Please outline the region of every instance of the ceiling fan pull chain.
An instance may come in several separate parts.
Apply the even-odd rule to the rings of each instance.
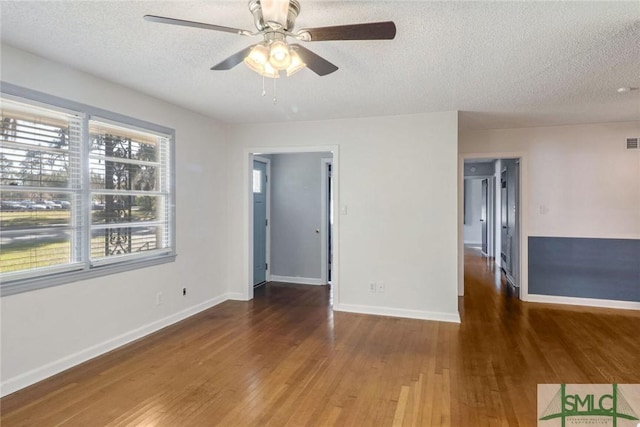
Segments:
[[[275,105],[277,102],[276,85],[276,80],[274,77],[273,82],[273,104]]]
[[[265,78],[266,77],[262,76],[262,96],[264,97],[266,95],[265,84]]]

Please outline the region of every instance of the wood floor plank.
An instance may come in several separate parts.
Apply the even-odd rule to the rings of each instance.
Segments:
[[[400,427],[403,425],[403,421],[405,416],[406,408],[410,387],[408,386],[402,386],[400,392],[393,422],[393,427]]]
[[[270,283],[249,302],[229,301],[0,400],[1,426],[239,426],[536,426],[537,383],[640,383],[640,313],[632,311],[524,303],[518,300],[491,262],[473,250],[466,250],[465,297],[459,300],[462,324],[457,324],[332,312],[329,287]]]

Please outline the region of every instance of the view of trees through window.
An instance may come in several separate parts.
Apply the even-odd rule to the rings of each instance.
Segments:
[[[71,180],[72,145],[77,145],[79,136],[79,121],[77,117],[38,109],[30,109],[18,104],[13,105],[3,102],[0,154],[0,184],[2,188],[0,203],[0,265],[2,273],[72,263],[74,259],[72,248],[74,226],[71,207],[75,197],[74,184]]]
[[[91,121],[90,126],[90,161],[92,222],[91,256],[95,259],[121,254],[156,249],[162,238],[162,230],[157,222],[162,216],[162,209],[164,205],[164,196],[159,190],[158,171],[162,166],[159,160],[159,148],[158,137],[112,126],[104,123]],[[112,224],[127,225],[113,228]]]

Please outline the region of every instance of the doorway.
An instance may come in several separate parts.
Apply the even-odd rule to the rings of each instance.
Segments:
[[[464,183],[464,225],[463,229],[465,245],[481,249],[483,254],[491,257],[493,253],[493,225],[491,220],[494,212],[492,204],[493,196],[493,189],[492,185],[494,177],[488,176],[484,177],[472,176],[466,176]]]
[[[254,287],[272,281],[317,285],[331,283],[332,298],[335,303],[338,299],[339,275],[338,251],[339,221],[333,214],[333,206],[338,203],[338,158],[337,147],[330,146],[319,149],[296,147],[292,149],[268,149],[248,150],[249,161],[247,174],[249,191],[247,220],[249,243],[246,254],[248,269],[247,299],[253,299]],[[313,171],[317,174],[317,187],[309,186],[306,180],[286,179],[282,172],[286,164],[289,173],[311,170],[298,164],[291,159],[305,154],[317,158]],[[309,222],[308,208],[311,203],[299,203],[293,208],[291,203],[310,191],[317,200],[317,221]],[[266,160],[268,170],[263,184],[266,191],[266,204],[261,203],[257,180],[254,189],[254,173],[258,179],[260,165],[254,161]],[[266,227],[266,263],[261,262],[264,240],[261,234]],[[307,257],[306,252],[313,245],[313,241],[317,242],[317,255]],[[266,205],[267,217],[263,223],[261,208]],[[317,274],[315,268],[309,269],[309,260],[316,260]],[[302,231],[294,231],[297,226]],[[262,280],[262,267],[265,273]]]
[[[496,271],[504,276],[503,278],[521,298],[526,294],[522,289],[526,282],[526,277],[522,272],[523,249],[521,244],[523,231],[522,224],[523,214],[521,204],[522,181],[521,176],[521,157],[495,158],[491,157],[477,158],[470,157],[462,159],[463,199],[461,261],[459,295],[464,295],[464,248],[476,248],[478,254],[482,255],[492,267],[497,267]]]

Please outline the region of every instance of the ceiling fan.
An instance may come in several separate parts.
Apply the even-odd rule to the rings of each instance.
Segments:
[[[198,28],[233,33],[244,36],[263,36],[263,41],[248,47],[232,55],[211,68],[211,70],[228,70],[243,62],[252,70],[265,77],[278,78],[281,71],[286,72],[287,77],[306,67],[322,77],[339,69],[335,65],[297,43],[287,44],[287,37],[304,42],[348,40],[375,40],[394,39],[396,32],[395,24],[390,21],[303,29],[293,32],[295,21],[300,11],[300,4],[298,0],[249,0],[249,9],[253,16],[257,32],[204,23],[145,14],[144,19],[153,22]]]

